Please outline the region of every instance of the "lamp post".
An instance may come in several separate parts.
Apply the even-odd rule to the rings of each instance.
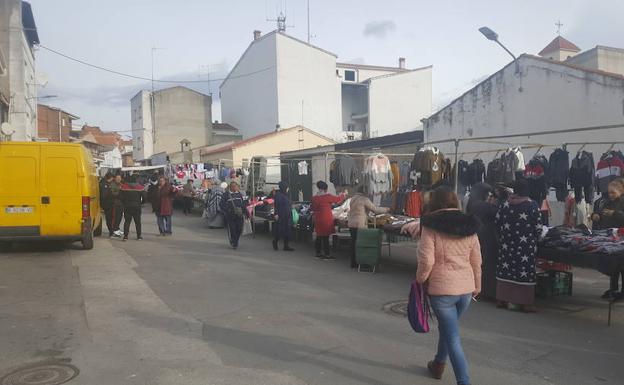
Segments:
[[[498,40],[498,35],[496,32],[485,26],[480,28],[479,29],[479,30],[487,39],[495,42],[499,45],[514,59],[515,67],[515,72],[518,73],[520,72],[519,64],[517,60],[517,57]]]

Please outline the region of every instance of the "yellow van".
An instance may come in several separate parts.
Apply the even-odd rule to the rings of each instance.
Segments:
[[[93,236],[101,234],[102,223],[100,209],[98,175],[91,154],[81,144],[32,142],[1,142],[0,147],[0,242],[44,240],[81,241],[84,249],[93,249]]]

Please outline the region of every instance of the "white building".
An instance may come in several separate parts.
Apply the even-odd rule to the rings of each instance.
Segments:
[[[34,45],[40,43],[31,7],[28,2],[17,0],[5,0],[0,2],[0,123],[9,122],[11,132],[1,134],[0,140],[31,141],[37,136],[37,85],[35,69]]]
[[[221,106],[223,121],[238,127],[245,138],[285,127],[302,125],[336,140],[355,139],[416,129],[421,126],[420,120],[431,113],[431,67],[414,70],[406,70],[403,65],[395,68],[342,64],[336,63],[337,55],[299,40],[286,34],[275,31],[263,36],[255,30],[253,40],[220,87]]]
[[[620,141],[624,138],[624,76],[541,57],[524,54],[518,58],[519,70],[517,74],[513,62],[468,91],[428,118],[424,123],[425,142],[453,139],[477,138],[528,133],[538,133],[587,127],[618,125],[623,127],[604,130],[492,139],[480,142],[460,142],[459,153],[473,152],[469,159],[476,157],[475,152],[484,151],[477,156],[487,161],[496,155],[495,149],[513,144],[558,146],[565,143],[607,142]],[[600,156],[611,145],[588,145],[583,148]],[[444,153],[452,156],[454,145],[450,143],[436,144]],[[567,147],[574,154],[583,144]],[[536,152],[535,148],[526,152],[530,157]]]
[[[199,147],[211,144],[212,136],[212,125],[211,96],[206,95],[184,87],[178,86],[156,91],[152,95],[151,91],[141,91],[131,99],[131,110],[133,145],[133,158],[138,161],[149,159],[152,155],[163,152],[172,153],[181,151],[181,143],[184,139],[187,147]]]

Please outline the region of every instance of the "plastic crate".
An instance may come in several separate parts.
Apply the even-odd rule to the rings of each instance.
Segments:
[[[540,298],[547,298],[564,295],[572,295],[572,289],[573,275],[571,272],[557,271],[553,270],[537,273],[537,277],[536,296]]]
[[[571,265],[559,262],[555,262],[546,260],[546,259],[539,258],[536,260],[536,264],[537,268],[550,271],[550,270],[557,271],[565,272],[569,272],[573,269]]]

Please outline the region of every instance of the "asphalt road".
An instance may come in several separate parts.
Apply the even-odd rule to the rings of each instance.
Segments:
[[[385,255],[380,274],[357,273],[349,268],[345,253],[333,262],[315,260],[311,244],[297,244],[295,253],[273,252],[267,234],[243,238],[237,251],[228,248],[225,231],[207,229],[199,216],[185,217],[176,211],[173,237],[158,238],[153,216],[144,213],[144,241],[99,240],[91,253],[62,247],[50,253],[46,247],[21,246],[0,254],[0,340],[0,374],[25,363],[49,359],[68,359],[82,371],[70,384],[342,384],[455,384],[452,370],[448,370],[442,381],[429,380],[424,366],[436,350],[437,330],[423,336],[412,332],[405,318],[383,311],[385,304],[406,299],[415,264],[415,244],[407,243],[392,246],[392,258]],[[624,305],[615,307],[613,326],[606,327],[607,305],[598,298],[607,285],[607,278],[588,270],[575,270],[575,295],[538,302],[540,313],[526,314],[497,309],[492,303],[474,302],[462,322],[462,336],[474,384],[500,385],[555,384],[567,385],[624,384]]]

